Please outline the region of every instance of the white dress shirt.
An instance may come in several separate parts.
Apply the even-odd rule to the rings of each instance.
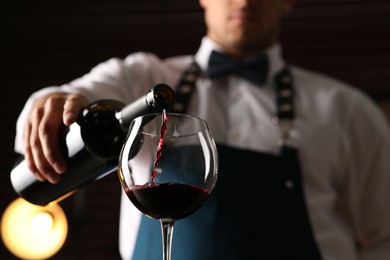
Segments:
[[[295,100],[296,116],[290,136],[300,143],[299,153],[304,181],[304,189],[314,236],[324,260],[386,260],[390,258],[390,129],[384,115],[378,108],[364,93],[338,80],[294,66],[290,66],[294,81],[296,95]],[[274,124],[272,120],[276,111],[273,75],[285,66],[279,44],[266,51],[270,62],[268,80],[264,86],[258,87],[243,79],[233,76],[212,81],[202,75],[197,80],[197,88],[190,102],[188,113],[201,117],[207,121],[217,143],[222,143],[234,147],[276,154],[280,151],[276,141],[280,135],[279,126]],[[27,103],[18,120],[15,147],[16,152],[23,153],[22,140],[23,123],[33,101],[38,97],[51,91],[60,91],[84,94],[91,102],[103,98],[112,98],[129,103],[146,93],[150,88],[159,83],[163,83],[175,87],[182,73],[194,58],[204,71],[206,67],[211,50],[221,48],[207,38],[203,38],[199,51],[194,55],[181,56],[162,60],[150,53],[134,53],[123,59],[113,58],[95,67],[90,73],[63,86],[46,88],[33,94]],[[120,251],[123,259],[131,259],[140,219],[140,214],[124,195],[121,202],[120,241]],[[357,242],[362,250],[356,250]]]

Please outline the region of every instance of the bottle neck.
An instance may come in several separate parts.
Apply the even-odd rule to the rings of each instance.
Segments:
[[[126,128],[131,124],[132,120],[139,116],[147,114],[152,113],[162,112],[164,109],[168,111],[172,106],[174,102],[175,98],[175,94],[173,90],[168,86],[164,84],[158,84],[153,88],[144,96],[126,106],[120,111],[115,114],[116,119],[118,120],[121,126]]]

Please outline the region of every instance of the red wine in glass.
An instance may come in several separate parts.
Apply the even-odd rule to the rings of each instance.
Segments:
[[[168,115],[165,110],[163,110],[162,117],[162,122],[160,128],[160,139],[158,143],[156,154],[156,158],[154,162],[154,166],[151,178],[151,182],[144,185],[137,185],[130,189],[125,189],[125,192],[134,205],[142,212],[152,218],[157,219],[167,218],[177,220],[186,217],[190,215],[202,206],[209,196],[209,192],[207,190],[197,186],[192,185],[180,184],[171,182],[167,183],[154,183],[157,173],[157,169],[159,161],[162,155],[162,147],[164,143],[164,139],[167,129]]]
[[[131,201],[141,212],[150,217],[156,219],[160,219],[167,218],[176,220],[184,218],[190,215],[200,208],[211,194],[208,191],[200,187],[191,185],[174,183],[147,183],[149,184],[136,186],[131,189],[124,189],[127,195]]]

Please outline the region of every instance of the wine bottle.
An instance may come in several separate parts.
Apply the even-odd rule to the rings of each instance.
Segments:
[[[174,101],[174,91],[168,86],[164,84],[158,84],[153,88],[144,96],[126,106],[121,102],[114,100],[100,100],[92,103],[83,110],[80,114],[77,121],[68,127],[63,126],[59,132],[59,145],[63,155],[66,159],[68,166],[67,170],[61,175],[61,179],[58,183],[54,184],[47,181],[39,181],[28,168],[25,160],[21,160],[11,171],[10,177],[12,185],[17,194],[29,202],[38,205],[46,205],[52,202],[58,202],[72,194],[79,188],[87,183],[104,177],[117,170],[117,160],[129,126],[132,120],[138,116],[149,113],[160,112],[165,109],[168,112]]]

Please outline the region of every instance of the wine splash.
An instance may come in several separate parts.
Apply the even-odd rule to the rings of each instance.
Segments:
[[[152,173],[151,180],[152,184],[154,182],[158,172],[159,172],[158,165],[159,161],[161,157],[162,152],[162,148],[166,132],[166,127],[168,119],[168,114],[165,109],[163,109],[162,114],[162,123],[160,129],[160,139],[157,147],[156,158],[154,162],[153,172]]]

